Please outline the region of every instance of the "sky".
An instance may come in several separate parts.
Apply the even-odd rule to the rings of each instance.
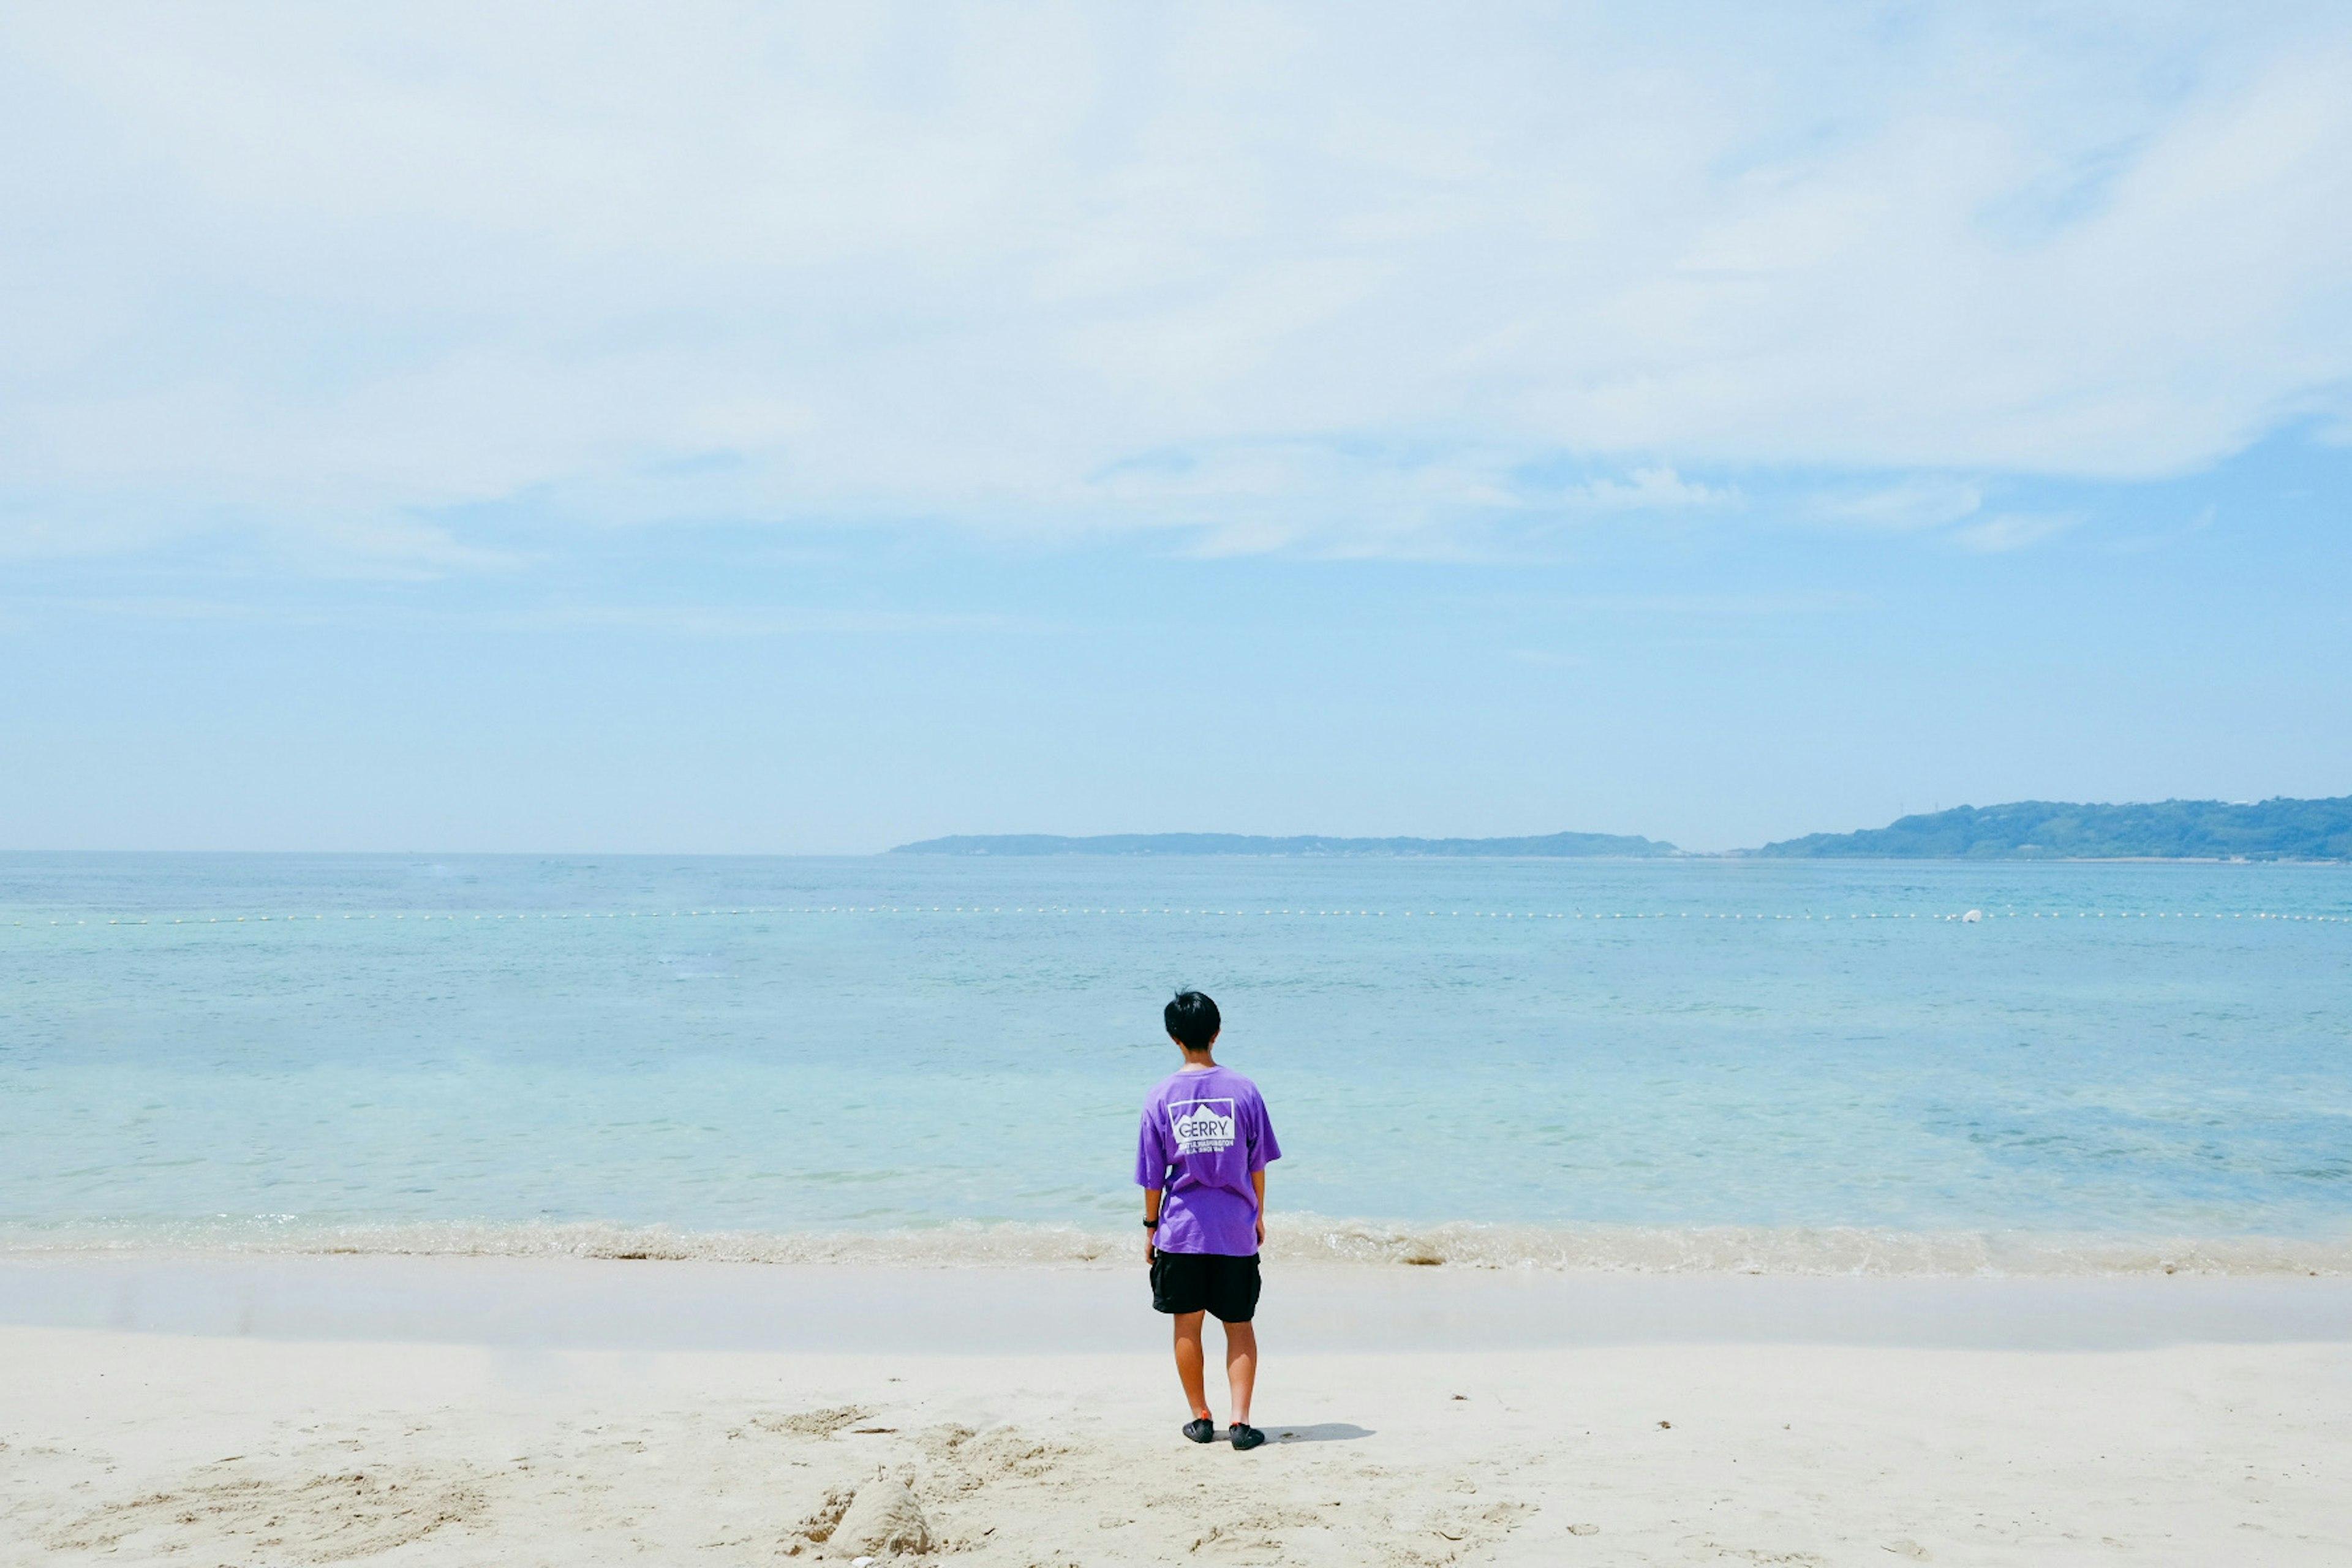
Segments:
[[[2352,10],[2341,5],[1058,5],[437,4],[368,6],[93,3],[0,10],[0,848],[862,853],[945,832],[1637,833],[1708,850],[2007,799],[2252,798],[2352,794]]]

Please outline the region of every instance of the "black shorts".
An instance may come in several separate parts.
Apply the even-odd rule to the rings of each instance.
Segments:
[[[1154,1310],[1173,1315],[1206,1311],[1226,1323],[1246,1323],[1252,1320],[1260,1296],[1261,1281],[1258,1256],[1157,1252],[1150,1269]]]

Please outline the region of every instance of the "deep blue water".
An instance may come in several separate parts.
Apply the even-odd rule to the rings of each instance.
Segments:
[[[1209,859],[667,858],[15,855],[0,858],[0,1231],[121,1237],[464,1222],[604,1221],[698,1231],[890,1229],[964,1218],[1127,1226],[1136,1105],[1173,1058],[1157,1013],[1177,984],[1208,989],[1228,1019],[1220,1058],[1261,1082],[1289,1156],[1274,1172],[1275,1207],[1402,1220],[2352,1239],[2352,870],[2326,867]]]

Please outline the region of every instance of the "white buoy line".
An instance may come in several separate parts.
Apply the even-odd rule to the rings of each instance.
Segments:
[[[274,923],[294,925],[341,921],[383,921],[430,924],[781,916],[896,915],[1267,918],[1481,919],[1510,921],[1657,921],[1694,920],[1738,922],[1919,921],[1972,923],[1996,920],[2077,920],[2271,921],[2309,923],[2352,923],[2352,916],[2274,911],[2026,910],[1939,911],[1544,911],[1472,910],[1438,910],[1297,908],[1223,908],[1155,906],[985,906],[812,905],[603,911],[367,912],[16,919],[13,926],[169,926]]]

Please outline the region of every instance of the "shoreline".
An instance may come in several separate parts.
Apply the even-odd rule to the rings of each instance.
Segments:
[[[1548,1226],[1458,1221],[1423,1224],[1327,1216],[1296,1209],[1271,1216],[1264,1254],[1270,1264],[1309,1268],[1364,1267],[1542,1275],[1762,1276],[1791,1278],[2079,1279],[2189,1277],[2221,1279],[2352,1279],[2352,1239],[2252,1235],[2179,1236],[2013,1231],[1905,1232],[1854,1226]],[[1132,1232],[1057,1223],[958,1221],[891,1230],[705,1231],[603,1223],[436,1223],[334,1226],[250,1221],[161,1226],[0,1226],[0,1261],[156,1255],[241,1258],[320,1257],[540,1258],[891,1268],[1119,1269],[1139,1244]]]
[[[1072,1269],[869,1264],[150,1252],[0,1258],[0,1331],[98,1331],[218,1339],[490,1344],[541,1349],[661,1352],[1150,1353],[1165,1331],[1149,1309],[1142,1264]],[[2352,1279],[2144,1278],[1990,1279],[1528,1273],[1272,1263],[1261,1322],[1269,1341],[1295,1354],[1399,1353],[1441,1346],[1480,1352],[1709,1343],[2105,1352],[2193,1343],[2352,1343]]]

